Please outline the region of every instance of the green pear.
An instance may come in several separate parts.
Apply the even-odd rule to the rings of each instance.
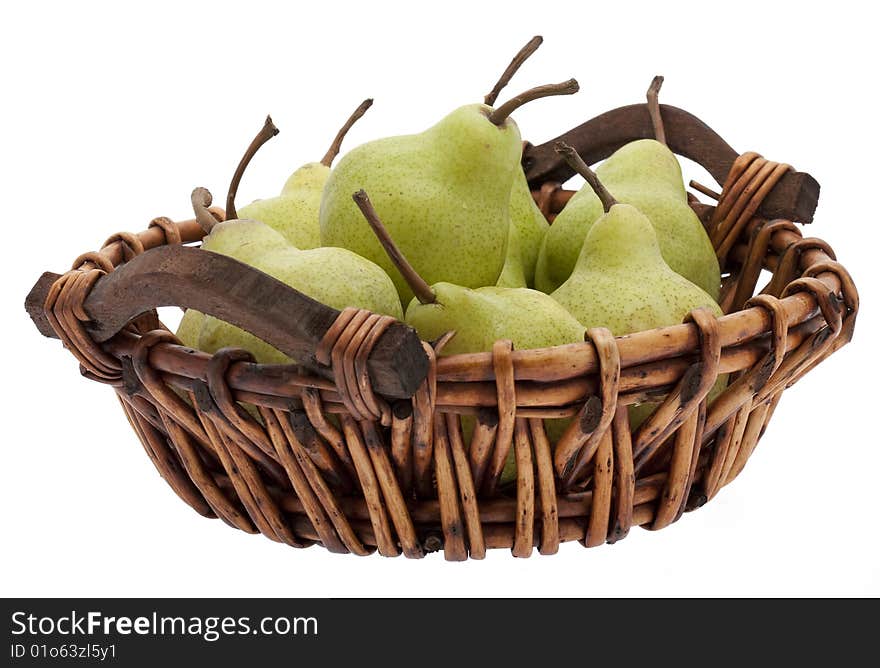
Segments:
[[[496,283],[500,286],[513,287],[533,287],[535,267],[542,240],[549,226],[548,222],[535,203],[524,174],[521,170],[516,170],[511,192],[509,213],[511,220],[517,228],[519,246],[513,250],[510,244],[515,240],[513,234],[509,237],[507,253],[501,275]],[[530,39],[513,58],[489,93],[484,98],[484,104],[491,106],[495,104],[497,97],[524,63],[543,43],[543,38],[539,35]],[[515,265],[521,265],[522,273],[517,269]],[[524,280],[520,281],[520,272]],[[519,260],[515,257],[519,252]]]
[[[303,251],[289,246],[267,255],[254,263],[255,267],[295,288],[313,299],[338,310],[348,307],[357,307],[403,320],[403,311],[393,283],[387,273],[374,263],[344,248],[323,247]]]
[[[634,206],[617,202],[596,175],[590,170],[570,147],[558,144],[557,149],[587,180],[589,186],[595,190],[605,212],[591,227],[572,274],[551,296],[570,312],[586,328],[605,327],[617,336],[681,323],[691,310],[704,307],[721,317],[722,311],[710,294],[673,270],[664,259],[654,226],[650,220]],[[710,400],[727,384],[723,376],[717,382]],[[643,420],[646,415],[643,409],[636,419]]]
[[[451,354],[489,351],[496,340],[509,338],[517,348],[529,349],[561,345],[583,340],[584,329],[575,318],[548,295],[532,289],[495,286],[486,286],[474,289],[446,282],[439,282],[431,285],[418,273],[398,246],[380,218],[369,196],[363,189],[351,197],[388,258],[407,282],[414,296],[406,310],[405,321],[416,329],[422,339],[428,341],[437,339],[453,329],[457,333],[443,348],[441,354]]]
[[[703,289],[714,299],[718,298],[720,287],[720,270],[712,244],[702,224],[688,203],[679,162],[662,140],[644,139],[631,142],[620,148],[596,169],[597,176],[617,201],[633,205],[649,218],[655,229],[664,260],[672,269]],[[574,270],[580,251],[592,225],[604,212],[590,185],[586,183],[558,215],[546,236],[539,255],[535,284],[542,291],[551,292],[561,285]],[[663,78],[657,77],[649,90],[649,106],[662,139],[663,135],[656,95]]]
[[[534,285],[535,277],[535,271],[541,246],[550,226],[547,220],[536,204],[522,170],[516,170],[511,192],[509,215],[517,233],[521,266],[525,281],[524,285],[530,287]],[[510,259],[511,252],[508,247],[508,256],[505,261],[505,265],[513,260]]]
[[[289,245],[284,236],[266,224],[256,220],[234,219],[213,224],[207,236],[202,239],[201,249],[213,252],[231,257],[246,264],[252,264],[261,257],[275,249]]]
[[[202,249],[231,257],[246,264],[252,264],[260,257],[288,243],[281,234],[259,221],[247,220],[233,220],[218,222],[209,214],[200,221],[208,233],[202,240]],[[216,333],[220,321],[189,308],[185,313],[177,330],[177,336],[185,346],[211,353],[226,345]],[[225,327],[236,329],[235,338],[239,345],[255,354],[261,363],[280,363],[289,360],[280,353],[252,335],[224,322]],[[203,330],[207,327],[213,332],[210,336],[203,336]],[[198,198],[204,198],[206,193],[199,193]]]
[[[679,162],[667,146],[651,139],[633,141],[623,147],[598,167],[597,174],[620,201],[631,204],[647,215],[655,229],[664,259],[672,269],[717,299],[720,291],[720,269],[714,249],[702,223],[688,203]]]
[[[680,323],[690,310],[706,306],[721,316],[720,309],[708,293],[671,269],[662,256],[656,234],[650,220],[636,208],[628,204],[616,204],[591,227],[572,275],[551,295],[586,327],[604,326],[619,335]]]
[[[522,255],[522,246],[520,239],[519,230],[512,220],[509,227],[509,233],[504,264],[500,275],[496,282],[496,286],[509,288],[523,288],[527,287],[527,280],[524,270],[524,263]]]
[[[301,251],[290,245],[276,249],[251,263],[254,267],[295,288],[304,294],[339,311],[350,306],[362,308],[402,320],[403,314],[398,296],[388,275],[373,263],[345,249],[325,247]],[[199,339],[199,348],[206,352],[213,352],[225,346],[233,345],[248,349],[258,362],[268,364],[284,364],[293,361],[282,353],[251,334],[223,321],[209,316],[202,327]]]
[[[597,190],[605,213],[591,226],[572,274],[551,296],[561,304],[586,327],[607,327],[616,336],[680,323],[691,309],[706,307],[721,316],[720,308],[708,293],[671,269],[662,255],[657,233],[649,218],[634,206],[617,202],[593,172],[581,160],[578,166],[583,172],[589,186]],[[558,149],[566,159],[576,163],[580,159],[569,146],[561,145]]]
[[[391,261],[409,284],[414,295],[405,312],[405,322],[414,328],[423,340],[432,341],[452,331],[456,334],[441,348],[440,355],[490,351],[497,340],[508,339],[519,349],[542,348],[584,341],[584,327],[550,296],[538,291],[522,287],[489,286],[472,289],[446,282],[429,285],[414,269],[385,228],[366,193],[360,190],[353,198]],[[516,470],[512,450],[500,481],[507,482],[515,477]],[[462,421],[465,437],[469,442],[473,427],[473,419],[463,416]]]
[[[202,249],[224,255],[253,266],[261,258],[287,245],[287,241],[281,234],[259,221],[236,219],[219,222],[213,221],[210,214],[199,221],[208,232],[201,245]],[[191,309],[184,314],[177,335],[186,345],[213,354],[223,347],[232,346],[248,350],[259,363],[270,364],[290,363],[292,360],[256,336],[229,323]],[[209,203],[210,194],[197,188],[193,196]],[[203,213],[197,209],[197,217]]]
[[[602,205],[590,186],[587,184],[575,193],[555,219],[542,240],[536,264],[534,283],[535,288],[550,294],[565,282],[572,272],[591,226],[603,213]]]
[[[329,247],[301,250],[290,244],[282,234],[260,221],[238,219],[234,201],[238,185],[247,165],[260,146],[279,132],[268,116],[264,126],[248,147],[236,170],[227,195],[227,220],[219,223],[210,212],[211,194],[204,187],[194,190],[191,198],[196,219],[207,234],[202,243],[203,249],[226,255],[256,268],[324,304],[339,309],[350,306],[363,308],[402,319],[402,307],[391,279],[377,265],[347,250]],[[199,332],[198,348],[210,354],[227,345],[249,350],[260,363],[288,363],[293,360],[248,332],[211,316],[206,316]]]
[[[206,316],[199,333],[197,349],[212,354],[225,347],[230,347],[242,348],[251,353],[256,361],[261,364],[291,364],[293,360],[266,342],[247,331],[212,316]]]
[[[473,289],[442,282],[430,286],[436,297],[434,303],[422,303],[415,297],[406,309],[405,322],[415,329],[423,340],[435,340],[447,332],[455,330],[455,336],[442,348],[441,355],[490,351],[496,339],[510,339],[517,349],[541,348],[583,341],[584,327],[550,296],[532,289],[490,286]]]
[[[404,304],[413,297],[411,289],[389,259],[350,197],[359,188],[370,191],[390,233],[417,271],[430,283],[448,282],[472,288],[495,284],[503,268],[509,231],[511,192],[521,153],[520,133],[510,114],[522,104],[542,96],[575,93],[578,84],[574,80],[561,84],[535,88],[496,108],[483,104],[466,105],[453,111],[435,125],[419,134],[380,139],[357,147],[341,159],[326,183],[320,210],[321,244],[347,248],[378,264],[390,274]]]
[[[318,162],[310,162],[297,169],[287,180],[278,196],[270,198],[257,200],[241,208],[238,212],[240,218],[258,220],[281,233],[289,243],[303,250],[315,248],[321,245],[320,240],[319,211],[324,187],[330,175],[332,162],[339,153],[342,141],[350,128],[372,105],[372,99],[366,99],[355,111],[339,131],[326,155]]]
[[[584,341],[585,328],[555,300],[544,293],[528,288],[509,288],[493,286],[471,289],[448,283],[439,283],[431,286],[436,296],[436,302],[423,304],[415,297],[406,310],[405,322],[414,328],[423,340],[435,340],[451,330],[456,333],[441,350],[441,356],[457,354],[490,351],[496,339],[510,339],[516,349],[542,348]],[[503,486],[516,478],[515,454],[511,447],[499,481]],[[548,435],[556,441],[570,420],[547,420]],[[475,417],[462,414],[461,421],[465,442],[470,443],[475,426]]]
[[[176,336],[184,346],[195,349],[199,349],[199,336],[206,316],[201,312],[194,309],[187,309],[184,313],[179,324],[176,332]]]
[[[246,263],[283,282],[315,300],[339,310],[351,306],[403,319],[402,307],[391,279],[380,267],[346,249],[326,247],[301,250],[289,244],[283,236],[259,221],[232,220],[213,225],[203,244],[203,248],[224,254]],[[251,352],[259,363],[276,364],[291,363],[290,358],[255,336],[227,322],[208,316],[202,325],[198,340],[198,349],[211,353],[227,346],[241,347]],[[193,200],[199,222],[205,221],[210,194],[202,188],[194,192]],[[221,246],[214,238],[215,229],[223,242]]]
[[[253,266],[262,258],[288,245],[284,236],[264,223],[252,220],[236,219],[218,222],[202,207],[210,205],[210,192],[197,188],[193,195],[197,218],[208,234],[202,239],[201,249],[224,255]],[[212,354],[227,345],[243,348],[252,353],[259,363],[291,363],[289,358],[252,334],[235,326],[189,308],[184,315],[177,332],[178,338],[186,345]]]

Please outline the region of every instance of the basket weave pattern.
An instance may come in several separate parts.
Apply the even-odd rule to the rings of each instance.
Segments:
[[[44,308],[52,327],[79,362],[85,376],[111,385],[153,464],[175,493],[199,514],[298,548],[319,543],[332,552],[417,557],[442,548],[448,560],[481,559],[489,548],[509,547],[515,556],[555,553],[560,542],[577,540],[589,547],[623,539],[633,525],[659,530],[710,499],[740,474],[762,435],[785,389],[851,338],[858,305],[857,289],[827,243],[803,236],[793,222],[755,217],[762,200],[788,168],[747,152],[736,161],[715,206],[691,203],[704,220],[725,272],[721,301],[724,318],[697,309],[680,325],[614,338],[606,328],[590,329],[586,342],[540,350],[514,350],[509,341],[497,341],[491,352],[439,357],[444,340],[425,345],[430,364],[428,376],[410,400],[387,401],[371,389],[365,359],[391,319],[355,309],[344,310],[317,349],[316,359],[332,371],[332,381],[295,366],[257,366],[246,351],[225,349],[212,356],[182,347],[153,314],[144,315],[102,345],[90,338],[83,302],[95,282],[121,264],[153,247],[198,241],[202,230],[194,223],[155,219],[144,233],[113,235],[99,252],[84,254],[52,287]],[[547,183],[535,197],[550,220],[572,194]],[[634,431],[630,429],[629,405],[654,401],[660,407]],[[549,442],[545,421],[571,419],[558,443]],[[517,465],[516,482],[502,488],[500,476],[511,450]],[[728,388],[708,406],[706,398],[720,373],[728,375]],[[460,415],[472,415],[476,424],[469,444],[464,437]],[[772,275],[758,290],[763,269]]]

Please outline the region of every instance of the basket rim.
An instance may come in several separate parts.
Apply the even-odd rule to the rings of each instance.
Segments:
[[[564,382],[598,373],[599,361],[594,346],[588,341],[541,348],[512,350],[515,380],[548,383]],[[613,337],[620,349],[621,369],[630,369],[668,360],[692,357],[698,353],[700,342],[699,329],[692,323],[682,323]],[[264,364],[243,361],[233,364],[229,376],[230,386],[236,391],[289,398],[291,385],[298,384],[333,394],[333,382],[315,376],[305,367],[295,364]],[[758,305],[717,316],[722,349],[729,351],[738,349],[741,365],[728,371],[744,369],[768,349],[773,324],[771,313]],[[446,355],[437,358],[436,377],[438,384],[489,382],[495,381],[492,351]],[[204,377],[210,354],[180,345],[165,342],[155,347],[150,359],[159,371],[180,379],[198,379]],[[809,292],[800,291],[781,298],[780,303],[787,316],[787,325],[800,340],[813,333],[824,320],[816,298]],[[109,352],[119,357],[130,355],[135,336],[129,333],[115,337],[104,344]],[[797,234],[781,230],[774,235],[768,254],[782,252],[792,244],[804,240]],[[193,219],[176,223],[183,243],[196,243],[204,233]],[[165,239],[152,227],[138,235],[146,248],[164,245]],[[834,293],[842,290],[840,277],[831,270],[816,276]],[[820,249],[809,248],[803,254],[800,263],[807,266],[830,258]],[[124,251],[111,245],[103,251],[113,264],[124,262]],[[222,209],[214,209],[215,216],[223,217]]]

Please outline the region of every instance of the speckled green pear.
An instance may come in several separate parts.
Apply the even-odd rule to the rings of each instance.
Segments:
[[[279,280],[320,302],[338,309],[354,306],[402,319],[403,315],[398,296],[391,279],[377,265],[345,249],[327,247],[301,250],[289,244],[281,234],[259,221],[235,219],[218,224],[208,211],[212,196],[206,189],[196,189],[191,197],[197,220],[208,233],[202,244],[203,249],[223,254],[250,265]],[[212,353],[223,347],[230,346],[243,348],[253,353],[259,363],[285,363],[291,360],[265,342],[231,324],[207,315],[199,331],[198,348]]]
[[[522,105],[545,96],[574,94],[579,88],[574,79],[562,83],[539,86],[519,94],[496,108],[481,103],[459,107],[423,133],[375,140],[353,150],[340,161],[327,182],[320,210],[321,244],[345,247],[375,262],[389,272],[405,304],[414,294],[391,262],[352,199],[352,193],[362,190],[369,192],[375,207],[400,250],[428,284],[447,282],[473,288],[495,284],[504,264],[509,228],[511,194],[514,176],[520,170],[521,136],[510,114]]]
[[[376,210],[367,192],[361,189],[352,195],[352,199],[385,254],[407,283],[414,295],[406,310],[405,322],[414,328],[423,340],[435,340],[452,331],[454,335],[441,350],[441,355],[490,351],[497,340],[508,339],[518,348],[527,349],[548,347],[583,341],[584,329],[570,314],[549,296],[538,291],[522,287],[487,286],[473,289],[446,282],[429,285],[414,268],[406,255],[398,246]],[[509,232],[516,245],[517,228],[509,222]],[[518,268],[522,280],[520,263],[512,263],[510,274]],[[467,437],[469,425],[464,420]]]
[[[344,248],[323,247],[307,250],[288,247],[270,254],[255,263],[257,268],[297,289],[315,300],[339,310],[351,306],[402,319],[403,311],[394,286],[389,276],[376,264]]]
[[[510,217],[517,230],[519,243],[519,250],[525,282],[524,286],[533,287],[535,278],[535,269],[540,249],[544,238],[550,225],[535,203],[524,174],[521,169],[515,172],[512,186],[510,202]]]
[[[656,232],[664,260],[670,267],[717,299],[720,291],[720,269],[714,249],[704,227],[688,203],[679,162],[667,146],[653,139],[645,139],[631,142],[620,149],[597,168],[597,175],[619,201],[631,204],[648,216]]]
[[[238,218],[248,218],[261,221],[283,234],[289,243],[302,250],[312,249],[320,246],[319,210],[324,187],[331,172],[331,164],[339,152],[344,138],[355,122],[360,119],[373,103],[373,99],[366,99],[357,107],[338,132],[326,154],[321,161],[307,163],[295,171],[287,180],[278,196],[266,199],[257,200],[239,210]]]
[[[250,352],[258,363],[265,364],[291,364],[293,360],[261,339],[246,331],[226,322],[211,316],[206,316],[199,333],[197,349],[212,354],[225,347],[231,347],[242,348]]]
[[[251,264],[264,255],[288,244],[284,236],[264,223],[254,220],[236,219],[218,223],[213,226],[210,232],[202,241],[201,248],[213,252],[231,257],[246,264]]]
[[[357,307],[403,319],[403,312],[394,286],[387,274],[375,264],[345,249],[325,247],[306,250],[300,250],[286,244],[254,260],[252,266],[280,280],[319,302],[340,310],[349,306]],[[291,359],[251,334],[225,322],[209,316],[205,320],[199,339],[199,349],[212,353],[225,346],[241,347],[250,351],[260,363],[290,363]]]
[[[187,345],[211,354],[226,346],[240,347],[251,352],[259,363],[290,363],[290,359],[265,342],[246,331],[210,316],[206,316],[197,311],[187,310],[176,335]],[[288,245],[284,236],[259,220],[234,219],[212,225],[209,233],[202,241],[202,249],[224,255],[253,266],[261,259]]]
[[[201,312],[194,309],[187,309],[183,315],[176,331],[176,336],[184,346],[195,349],[199,349],[199,336],[206,316]]]
[[[570,275],[576,263],[587,234],[591,226],[604,212],[600,201],[589,185],[585,184],[581,189],[577,191],[557,216],[542,240],[536,264],[534,287],[549,294],[561,286]]]
[[[324,186],[331,172],[331,168],[319,162],[313,162],[300,167],[289,177],[279,196],[257,200],[239,209],[238,213],[240,217],[258,220],[273,228],[284,236],[289,243],[303,250],[320,247],[319,209]]]
[[[597,176],[619,202],[633,205],[648,217],[654,226],[664,260],[672,269],[703,289],[714,299],[718,297],[720,286],[720,270],[714,250],[702,224],[688,204],[679,161],[664,144],[652,139],[632,141],[618,150],[596,169]],[[535,282],[536,288],[551,293],[566,280],[573,270],[581,248],[592,226],[602,213],[602,207],[589,185],[585,184],[558,215],[547,234],[539,256]]]
[[[664,260],[652,223],[632,205],[616,204],[592,226],[572,275],[552,296],[570,311],[587,328],[600,326],[608,328],[616,336],[680,323],[691,310],[701,307],[709,308],[717,317],[723,313],[710,295],[671,269]],[[654,411],[658,404],[649,403],[630,408],[630,421],[633,430]],[[726,386],[726,376],[721,376],[708,395],[710,403]]]
[[[416,329],[422,339],[432,340],[451,330],[457,332],[441,351],[441,355],[489,351],[497,339],[510,339],[517,349],[541,348],[583,341],[585,328],[547,294],[526,288],[485,287],[473,290],[446,283],[432,285],[438,302],[424,305],[414,298],[406,312],[406,322]],[[516,464],[512,447],[500,478],[500,484],[506,484],[516,478]],[[470,443],[475,423],[473,416],[463,415],[461,420],[465,442]],[[549,420],[551,427],[558,421]]]
[[[615,205],[594,223],[586,239],[574,270],[569,279],[551,295],[586,327],[607,327],[616,336],[680,323],[690,310],[700,307],[707,307],[720,316],[722,311],[708,293],[671,269],[664,259],[651,221],[634,206],[620,203]]]
[[[504,264],[500,275],[496,282],[496,286],[510,288],[523,288],[527,287],[527,280],[524,271],[524,266],[519,231],[516,225],[511,221],[509,229],[509,233],[507,247]]]
[[[521,138],[515,123],[509,117],[498,127],[488,119],[490,106],[475,104],[459,108],[422,134],[379,139],[355,148],[340,160],[327,182],[320,210],[321,243],[347,248],[378,264],[390,274],[404,303],[409,301],[414,294],[386,255],[351,198],[351,193],[362,188],[367,190],[391,235],[412,264],[429,284],[446,281],[473,288],[495,284],[504,262],[508,234],[511,185],[521,150]]]
[[[405,322],[415,328],[423,340],[432,340],[453,329],[456,333],[441,351],[443,355],[489,351],[496,340],[509,338],[517,349],[541,348],[583,341],[584,327],[553,299],[544,293],[525,288],[506,288],[492,286],[472,289],[441,282],[432,286],[437,302],[424,304],[414,298],[406,310]]]

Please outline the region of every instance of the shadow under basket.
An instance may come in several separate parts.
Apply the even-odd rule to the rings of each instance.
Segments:
[[[247,265],[190,246],[203,236],[197,222],[156,218],[145,232],[114,234],[99,251],[81,255],[67,274],[43,274],[25,303],[41,334],[59,338],[78,360],[84,377],[110,385],[153,464],[177,495],[197,513],[295,547],[319,544],[333,552],[418,558],[440,549],[448,560],[480,559],[489,548],[510,548],[517,557],[555,553],[562,541],[579,541],[589,547],[622,539],[634,525],[659,530],[707,502],[739,475],[764,432],[785,389],[851,339],[859,301],[853,282],[825,241],[804,237],[792,221],[811,222],[819,186],[810,176],[751,153],[739,155],[705,124],[678,108],[661,105],[670,149],[703,165],[723,187],[719,194],[695,185],[716,202],[691,201],[717,251],[723,274],[720,318],[696,309],[682,324],[615,338],[604,328],[589,329],[586,342],[545,349],[515,351],[509,341],[497,341],[491,352],[438,357],[443,341],[424,343],[403,323],[354,308],[335,312]],[[298,360],[300,365],[259,365],[244,350],[224,349],[212,356],[182,346],[155,315],[157,306],[194,308],[241,326]],[[654,136],[646,104],[611,111],[560,136],[592,164],[630,140]],[[553,151],[552,143],[524,148],[523,165],[539,206],[551,221],[572,195],[559,187],[572,173]],[[650,400],[660,405],[638,428],[630,429],[629,406]],[[720,373],[729,376],[727,388],[709,404],[706,398]],[[516,460],[516,480],[500,484],[508,455]],[[473,416],[473,436],[463,437],[461,415]],[[759,287],[763,269],[772,277]]]

